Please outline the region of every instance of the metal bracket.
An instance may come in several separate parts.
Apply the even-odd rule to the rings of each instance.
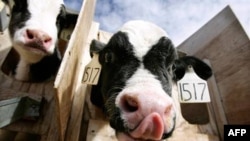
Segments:
[[[20,119],[35,120],[40,116],[40,111],[41,107],[42,99],[39,101],[33,99],[27,96],[23,96],[25,97],[18,97],[0,101],[0,128],[1,128],[10,124]]]

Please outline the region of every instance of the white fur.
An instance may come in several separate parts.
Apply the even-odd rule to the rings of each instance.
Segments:
[[[142,57],[151,49],[152,45],[156,44],[160,38],[164,36],[167,37],[168,37],[167,33],[161,28],[156,25],[149,22],[137,20],[138,21],[132,21],[125,23],[123,27],[119,30],[126,33],[127,33],[129,38],[130,43],[134,46],[134,51],[136,58],[137,56],[139,60],[142,60]]]

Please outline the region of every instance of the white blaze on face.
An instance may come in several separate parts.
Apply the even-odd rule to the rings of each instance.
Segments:
[[[127,33],[129,38],[129,42],[133,45],[134,52],[136,57],[138,57],[139,60],[142,60],[142,57],[151,49],[152,45],[156,44],[162,36],[168,37],[167,33],[164,30],[152,23],[138,20],[138,21],[127,22],[120,30],[121,31]]]

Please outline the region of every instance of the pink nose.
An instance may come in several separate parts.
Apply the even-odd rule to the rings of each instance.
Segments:
[[[43,48],[47,49],[51,46],[52,42],[52,38],[46,33],[40,30],[28,29],[26,31],[25,39],[26,43],[34,45],[39,47],[43,47]]]
[[[128,124],[132,124],[134,129],[130,134],[132,137],[137,138],[147,139],[154,140],[160,140],[165,131],[165,127],[167,127],[165,119],[166,119],[171,116],[170,113],[172,109],[172,102],[168,99],[163,96],[157,96],[157,94],[148,92],[144,92],[146,93],[141,93],[137,94],[133,93],[128,94],[124,94],[121,99],[121,105],[120,105],[124,115],[127,119]]]

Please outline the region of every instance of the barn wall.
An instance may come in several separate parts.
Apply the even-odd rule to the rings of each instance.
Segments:
[[[218,124],[250,124],[250,101],[250,86],[249,88],[250,80],[250,62],[250,42],[249,38],[245,32],[229,5],[218,14],[200,29],[189,38],[177,47],[180,50],[190,55],[196,56],[202,59],[208,59],[212,67],[214,75],[215,82],[217,86],[218,90],[218,94],[215,95],[217,101],[221,102],[222,106],[220,111],[224,111],[224,113],[213,113],[216,114],[225,115],[226,118],[223,123],[216,123]],[[216,109],[217,107],[213,107]],[[217,125],[222,126],[224,125]]]

